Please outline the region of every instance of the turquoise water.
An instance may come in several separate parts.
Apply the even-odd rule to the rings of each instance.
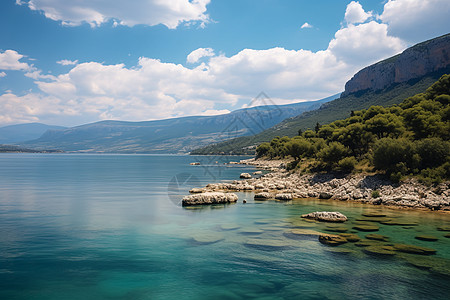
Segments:
[[[0,159],[0,299],[373,299],[447,299],[449,292],[448,264],[450,257],[450,239],[443,236],[449,232],[435,230],[441,226],[450,226],[450,215],[428,212],[411,212],[344,202],[322,201],[312,199],[289,202],[253,202],[251,193],[238,193],[240,201],[233,205],[185,209],[176,204],[191,186],[201,187],[211,182],[238,179],[240,172],[253,172],[252,166],[226,166],[222,163],[243,158],[135,155],[39,154],[1,154]],[[418,222],[419,226],[394,226],[375,223],[379,228],[378,234],[389,236],[390,242],[419,245],[437,250],[436,255],[397,254],[393,258],[368,255],[362,248],[349,243],[335,248],[320,244],[316,237],[291,235],[292,228],[328,232],[327,224],[310,223],[300,218],[300,214],[317,210],[339,210],[350,218],[343,226],[362,238],[370,232],[358,232],[351,227],[366,212],[386,213],[390,219]],[[434,235],[439,241],[421,241],[414,238],[418,234]],[[417,261],[428,261],[432,266],[417,268]],[[200,161],[202,166],[189,166],[192,161]],[[348,253],[330,252],[336,249],[345,249]]]

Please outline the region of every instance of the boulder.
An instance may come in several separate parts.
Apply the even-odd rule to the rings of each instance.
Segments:
[[[341,213],[339,212],[330,212],[324,211],[322,212],[314,212],[307,214],[302,215],[301,217],[304,218],[312,219],[320,221],[331,222],[343,222],[347,221],[347,217]]]
[[[258,193],[254,195],[254,199],[257,200],[264,200],[269,199],[271,198],[271,194],[267,192],[260,192],[262,193]]]
[[[330,199],[333,195],[332,193],[328,192],[320,192],[319,195],[319,199]]]
[[[253,177],[248,173],[241,173],[240,176],[240,178],[245,179],[249,179]]]
[[[195,205],[216,204],[233,203],[237,202],[238,198],[237,194],[232,193],[212,192],[207,192],[205,193],[195,194],[183,197],[182,201],[182,205],[185,206]]]
[[[262,171],[257,171],[253,172],[253,175],[261,175],[262,173]]]
[[[200,165],[200,162],[193,162],[191,163],[189,164],[191,165]]]
[[[291,200],[293,199],[293,195],[289,193],[280,193],[275,195],[275,199],[280,200]]]

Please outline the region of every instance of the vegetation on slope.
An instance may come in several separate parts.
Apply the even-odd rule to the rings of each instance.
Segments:
[[[428,75],[419,79],[394,85],[382,90],[376,91],[369,90],[348,95],[324,104],[317,110],[307,112],[295,117],[289,118],[271,128],[253,136],[236,138],[201,148],[192,151],[191,154],[196,155],[227,154],[255,154],[256,146],[263,142],[267,142],[277,136],[287,136],[292,137],[297,135],[299,129],[304,130],[314,128],[317,123],[326,124],[349,116],[352,110],[357,110],[366,109],[373,105],[387,106],[400,103],[407,98],[424,91],[437,80],[443,74],[442,71],[437,73]]]
[[[266,142],[258,146],[256,150],[257,157],[280,158],[290,156],[296,160],[289,166],[304,171],[332,171],[351,172],[357,170],[373,170],[382,172],[389,176],[393,181],[400,181],[404,176],[415,175],[427,183],[437,183],[450,177],[450,75],[443,75],[440,79],[424,92],[408,98],[398,105],[392,105],[388,107],[374,106],[364,110],[352,111],[350,117],[321,126],[317,123],[314,130],[307,130],[292,138],[286,137],[275,137],[270,143]]]

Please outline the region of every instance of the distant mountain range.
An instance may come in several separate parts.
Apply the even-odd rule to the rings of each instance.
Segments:
[[[40,137],[48,130],[62,130],[67,128],[65,127],[48,125],[40,123],[25,123],[27,124],[9,125],[11,126],[0,127],[0,144],[14,144],[36,139]]]
[[[132,153],[188,153],[193,149],[236,137],[253,135],[273,126],[283,120],[320,107],[321,105],[338,97],[338,94],[321,100],[304,102],[286,105],[268,105],[242,109],[234,111],[228,114],[213,116],[195,116],[143,122],[103,121],[70,128],[46,131],[43,135],[33,140],[19,143],[22,147],[40,150],[59,150],[79,152]]]
[[[400,103],[406,98],[424,91],[444,74],[450,74],[450,33],[443,36],[421,43],[407,49],[403,53],[377,63],[363,69],[356,74],[346,84],[345,90],[339,98],[324,104],[317,110],[305,112],[297,116],[289,118],[274,126],[255,135],[243,138],[239,137],[193,150],[190,154],[253,154],[256,146],[263,142],[267,142],[277,136],[296,136],[299,130],[313,129],[317,123],[326,124],[339,119],[343,119],[349,116],[352,110],[358,110],[365,109],[373,105],[387,106]]]

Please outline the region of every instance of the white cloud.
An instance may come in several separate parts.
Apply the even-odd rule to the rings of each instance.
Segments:
[[[379,17],[384,23],[388,24],[388,31],[390,35],[399,37],[411,43],[415,43],[448,33],[450,28],[450,0],[390,0],[385,4],[383,13]]]
[[[21,62],[20,61],[24,56],[13,50],[7,50],[2,53],[0,51],[0,70],[26,70],[30,68],[30,67],[27,63]]]
[[[187,62],[193,64],[193,63],[197,63],[201,58],[206,57],[210,57],[215,55],[214,50],[211,48],[198,48],[190,53],[187,57]]]
[[[76,65],[78,62],[78,60],[73,61],[64,59],[63,60],[57,61],[57,63],[64,66],[71,65]]]
[[[0,78],[7,76],[8,75],[4,72],[0,72]]]
[[[313,28],[314,27],[310,24],[306,22],[301,26],[301,29],[309,28]]]
[[[362,6],[358,1],[352,1],[352,2],[348,4],[346,9],[345,16],[345,21],[349,24],[353,24],[362,23],[369,19],[372,15],[372,13],[370,12],[365,12],[365,11]]]
[[[387,35],[388,26],[386,24],[382,24],[372,21],[368,23],[357,25],[350,25],[346,28],[341,29],[335,34],[335,38],[329,43],[329,49],[339,59],[356,64],[366,65],[387,57],[397,54],[406,48],[406,44],[401,39]]]
[[[173,0],[169,1],[153,0],[117,0],[113,1],[103,0],[79,0],[75,1],[57,0],[29,0],[28,2],[22,1],[15,1],[20,5],[27,4],[30,9],[35,10],[42,11],[47,18],[57,21],[61,21],[63,25],[72,26],[76,26],[87,23],[94,27],[99,26],[104,23],[109,21],[113,21],[115,26],[120,25],[132,26],[140,24],[152,26],[162,24],[171,29],[176,28],[179,24],[187,22],[199,22],[202,24],[209,22],[209,17],[206,13],[206,7],[211,0]]]

